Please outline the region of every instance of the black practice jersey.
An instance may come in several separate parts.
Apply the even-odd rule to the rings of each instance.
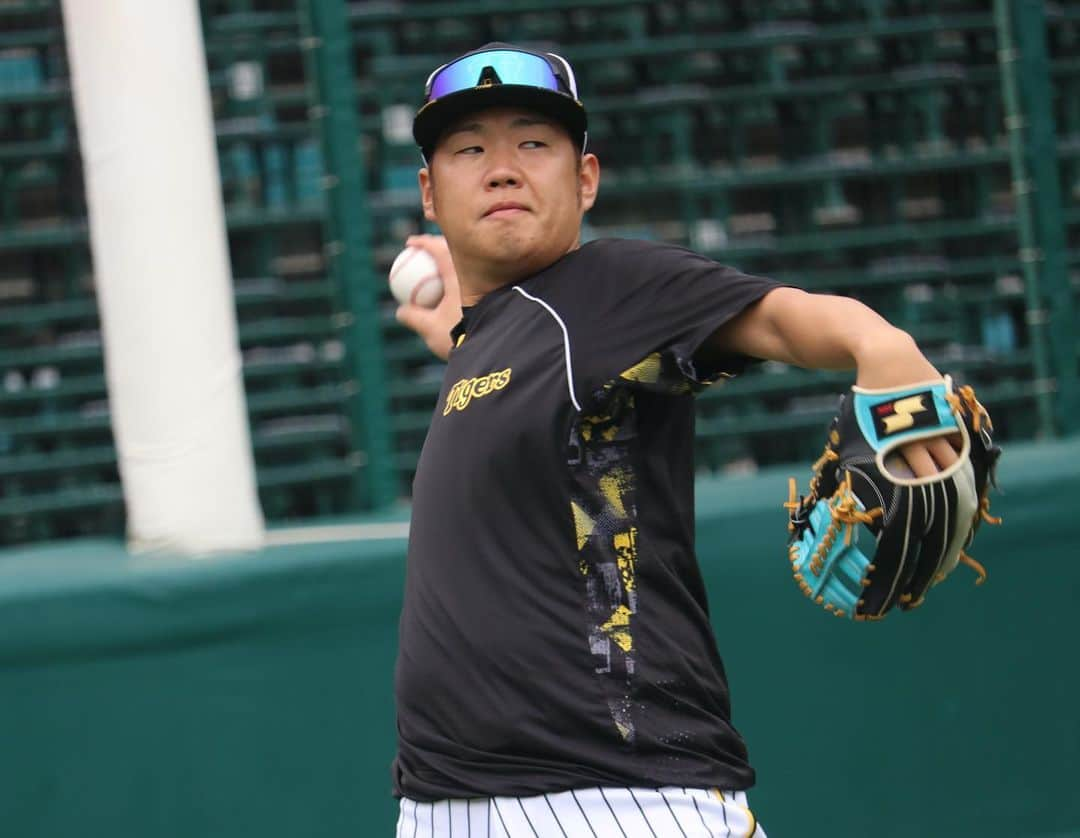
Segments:
[[[710,626],[704,588],[694,551],[693,469],[693,393],[717,378],[735,373],[746,359],[730,358],[717,369],[695,364],[694,353],[711,333],[777,285],[740,273],[684,249],[638,241],[602,240],[586,244],[535,276],[488,294],[464,313],[416,473],[396,680],[399,747],[393,770],[395,793],[419,800],[542,793],[595,785],[749,788],[754,778],[742,740],[731,724],[727,683]]]

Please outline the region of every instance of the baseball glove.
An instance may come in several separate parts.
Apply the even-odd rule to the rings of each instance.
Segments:
[[[955,387],[950,376],[940,380],[890,390],[868,390],[857,387],[843,397],[829,432],[824,452],[814,465],[808,494],[797,498],[794,477],[790,482],[789,555],[796,581],[807,596],[837,616],[860,620],[879,620],[896,605],[905,610],[921,605],[928,589],[948,576],[961,561],[979,573],[978,585],[986,578],[983,568],[965,553],[981,521],[1000,523],[989,514],[989,491],[1000,449],[993,444],[991,419],[970,386]],[[963,444],[956,464],[930,477],[916,478],[894,450],[912,440],[959,433]]]

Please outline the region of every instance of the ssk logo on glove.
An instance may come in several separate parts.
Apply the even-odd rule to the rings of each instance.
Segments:
[[[875,406],[872,411],[878,438],[883,438],[900,432],[923,427],[938,427],[939,420],[933,405],[933,395],[929,390]]]

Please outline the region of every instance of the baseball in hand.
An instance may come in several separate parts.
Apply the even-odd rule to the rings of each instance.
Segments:
[[[444,291],[443,282],[434,259],[426,250],[416,247],[407,247],[396,257],[390,269],[389,284],[392,295],[401,304],[413,304],[428,308],[435,308],[442,298]]]

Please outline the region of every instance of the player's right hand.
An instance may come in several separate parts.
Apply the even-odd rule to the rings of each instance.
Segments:
[[[418,334],[433,353],[444,361],[448,358],[451,347],[451,331],[461,318],[461,294],[456,272],[445,238],[440,235],[423,234],[407,237],[406,246],[424,249],[434,258],[443,282],[443,298],[435,308],[425,308],[415,304],[402,304],[396,311],[397,320]]]

